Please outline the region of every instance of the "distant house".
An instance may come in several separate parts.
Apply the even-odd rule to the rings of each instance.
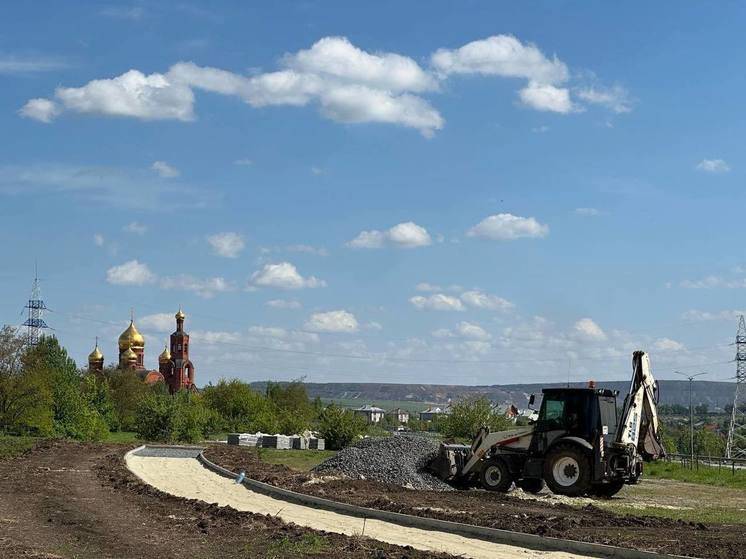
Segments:
[[[450,414],[450,408],[430,407],[423,411],[419,415],[420,421],[429,422],[442,417],[446,416]]]
[[[409,421],[409,415],[410,415],[408,411],[400,408],[396,408],[386,413],[394,422],[401,424],[407,424]]]
[[[382,420],[385,414],[385,410],[381,408],[375,406],[369,405],[365,405],[361,407],[353,410],[353,413],[362,417],[369,423],[373,424],[378,423]]]

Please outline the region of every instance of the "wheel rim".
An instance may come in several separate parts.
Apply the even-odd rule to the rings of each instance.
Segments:
[[[564,487],[569,487],[576,483],[580,474],[580,468],[577,460],[569,456],[560,457],[554,464],[552,472],[555,482]]]
[[[484,476],[485,482],[490,486],[495,486],[499,484],[501,480],[502,476],[500,468],[493,465],[491,465],[486,468]]]

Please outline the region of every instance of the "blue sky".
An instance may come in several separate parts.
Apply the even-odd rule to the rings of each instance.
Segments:
[[[0,28],[0,254],[0,321],[18,326],[37,260],[52,327],[81,365],[98,335],[108,362],[114,359],[116,336],[126,325],[131,307],[147,340],[146,363],[154,365],[180,303],[187,314],[199,384],[228,375],[251,380],[305,376],[309,381],[362,381],[498,383],[627,378],[632,349],[648,349],[659,377],[674,378],[673,371],[708,371],[710,381],[732,377],[732,340],[746,285],[746,269],[742,249],[744,91],[742,4],[629,3],[623,6],[577,2],[281,3],[55,3],[7,6]]]

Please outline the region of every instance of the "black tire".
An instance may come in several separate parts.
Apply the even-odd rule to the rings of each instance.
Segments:
[[[544,488],[545,484],[543,479],[527,478],[528,479],[523,479],[516,482],[517,487],[521,488],[524,491],[531,494],[537,494]]]
[[[620,481],[616,480],[605,484],[594,485],[591,489],[592,495],[602,498],[609,499],[615,495],[621,490],[624,485],[624,481]]]
[[[507,492],[510,488],[513,482],[513,478],[509,471],[507,465],[503,460],[492,458],[484,463],[480,473],[480,481],[483,488],[489,491]]]
[[[570,444],[560,444],[549,452],[544,463],[544,479],[553,493],[572,497],[580,496],[590,491],[591,485],[591,464],[588,454],[576,445]]]

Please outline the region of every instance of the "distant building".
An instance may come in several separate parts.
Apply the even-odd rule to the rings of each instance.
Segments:
[[[419,413],[420,422],[421,421],[429,422],[444,416],[450,415],[450,408],[430,407],[423,411]]]
[[[401,424],[407,424],[410,416],[409,411],[399,408],[396,408],[386,413],[394,422]]]
[[[372,424],[379,423],[383,418],[385,414],[385,410],[381,408],[375,406],[369,405],[365,405],[352,411],[354,414],[363,417],[368,423]]]

